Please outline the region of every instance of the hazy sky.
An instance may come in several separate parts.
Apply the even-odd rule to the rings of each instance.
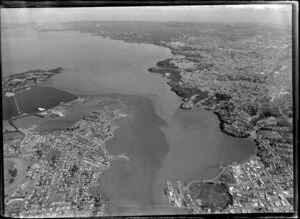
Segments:
[[[1,9],[1,19],[3,23],[19,23],[53,21],[84,20],[126,20],[159,21],[184,21],[235,22],[252,22],[276,24],[286,24],[291,22],[291,5],[276,4],[268,5],[260,5],[241,5],[227,6],[223,5],[215,6],[171,6],[125,7],[71,8],[32,8],[10,9]]]

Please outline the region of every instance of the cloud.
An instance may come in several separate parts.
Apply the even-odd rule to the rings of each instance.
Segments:
[[[265,23],[275,24],[279,23],[283,24],[290,23],[291,19],[291,5],[283,4],[251,4],[247,5],[218,5],[196,6],[165,6],[131,7],[116,7],[72,8],[33,8],[11,9],[1,9],[2,22],[8,22],[17,23],[53,21],[84,20],[126,20],[159,21],[210,22],[242,22]]]
[[[227,8],[238,9],[247,9],[264,10],[283,10],[287,9],[291,7],[291,5],[281,4],[247,4],[249,5],[243,4],[245,5],[228,5],[224,6]]]

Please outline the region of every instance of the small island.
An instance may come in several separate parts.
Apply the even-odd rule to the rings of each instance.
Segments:
[[[63,68],[59,67],[58,68],[47,70],[37,69],[39,70],[33,70],[27,71],[23,73],[14,74],[7,77],[2,80],[3,91],[7,97],[12,96],[16,93],[26,90],[28,90],[33,86],[43,83],[51,77],[62,72]]]

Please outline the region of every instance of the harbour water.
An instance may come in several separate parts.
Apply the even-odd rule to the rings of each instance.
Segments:
[[[48,69],[62,67],[64,71],[50,79],[47,85],[79,94],[105,94],[118,93],[127,95],[119,95],[124,101],[131,116],[121,121],[114,138],[107,142],[107,148],[109,152],[114,154],[123,153],[130,158],[130,162],[123,160],[116,162],[99,177],[98,181],[101,186],[103,194],[108,203],[106,209],[108,215],[137,214],[172,214],[185,213],[180,210],[170,206],[163,192],[167,180],[181,180],[185,182],[214,177],[220,170],[220,166],[248,159],[254,152],[255,146],[251,139],[241,139],[228,136],[220,131],[218,117],[211,112],[201,109],[196,109],[187,111],[179,109],[180,98],[175,95],[166,84],[167,80],[158,75],[147,72],[147,68],[155,66],[156,62],[172,57],[171,51],[166,48],[145,44],[126,43],[121,41],[106,39],[86,33],[70,31],[45,31],[41,32],[34,29],[17,28],[12,30],[5,30],[2,34],[2,51],[3,55],[2,68],[3,76],[38,69]]]

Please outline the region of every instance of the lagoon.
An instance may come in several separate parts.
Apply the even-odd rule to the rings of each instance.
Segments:
[[[3,113],[3,119],[6,120],[16,116],[20,114],[26,113],[28,114],[41,112],[37,109],[40,108],[49,109],[58,105],[62,102],[68,102],[77,98],[77,96],[75,95],[56,88],[50,87],[35,86],[31,88],[32,89],[16,93],[14,97],[3,97],[3,104],[4,108]],[[19,108],[19,113],[18,111]]]
[[[19,112],[18,112],[14,97],[12,96],[8,97],[4,95],[2,95],[2,112],[3,120],[7,120],[15,116],[19,115]]]

